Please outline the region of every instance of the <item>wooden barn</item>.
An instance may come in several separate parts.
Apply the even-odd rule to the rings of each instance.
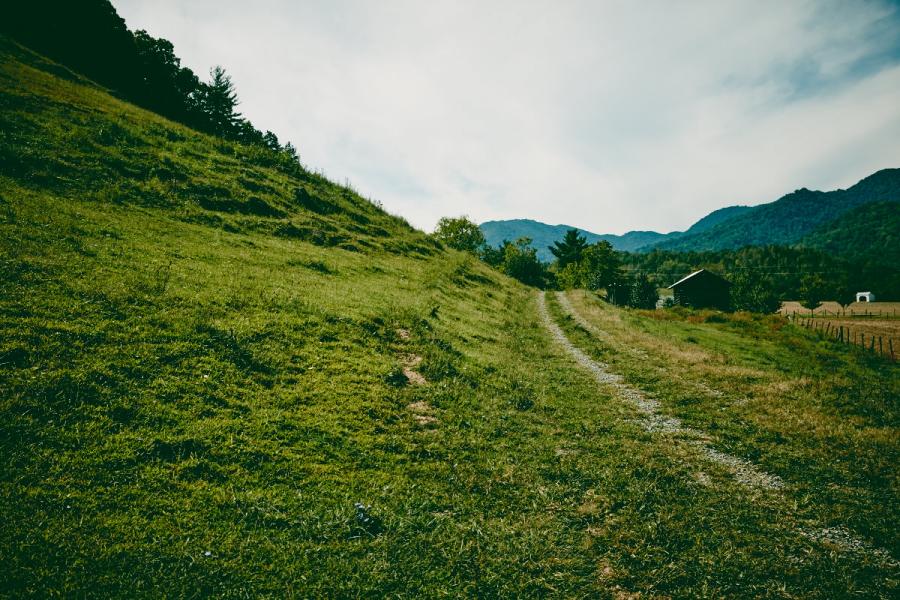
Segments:
[[[721,310],[730,310],[730,291],[731,283],[719,276],[705,269],[701,269],[688,275],[667,288],[672,289],[675,303],[679,305],[697,308],[713,308]]]

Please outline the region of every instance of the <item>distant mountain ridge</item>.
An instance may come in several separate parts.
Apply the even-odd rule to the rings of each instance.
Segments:
[[[488,244],[494,247],[502,244],[504,240],[513,241],[522,237],[530,238],[539,258],[547,263],[555,259],[548,248],[556,241],[560,240],[569,229],[576,229],[585,237],[590,245],[599,241],[609,241],[615,250],[632,252],[645,250],[661,242],[685,235],[703,232],[730,218],[743,213],[752,208],[748,206],[731,206],[713,211],[695,223],[685,232],[676,231],[668,233],[662,233],[654,231],[629,231],[622,235],[610,234],[599,234],[566,224],[551,225],[529,219],[519,219],[488,221],[481,224],[480,227]]]
[[[633,251],[666,238],[667,234],[650,231],[632,231],[622,235],[606,234],[598,234],[568,225],[551,225],[528,219],[488,221],[480,225],[487,243],[492,246],[498,246],[505,240],[513,241],[522,237],[532,238],[532,244],[541,260],[549,262],[554,259],[548,248],[554,242],[562,239],[567,230],[576,229],[592,244],[604,240],[609,241],[615,249],[623,251]]]
[[[740,205],[741,206],[731,206],[715,210],[699,220],[695,223],[685,232],[674,232],[665,237],[666,239],[699,233],[710,229],[723,222],[752,210],[753,207]]]
[[[599,234],[568,225],[550,225],[528,219],[487,221],[480,226],[488,244],[494,246],[523,237],[530,237],[541,261],[552,261],[553,257],[547,248],[555,241],[560,240],[568,229],[577,229],[591,243],[607,240],[617,251],[644,252],[653,250],[694,251],[734,249],[746,246],[821,244],[822,237],[814,234],[825,228],[831,238],[844,239],[848,237],[859,239],[858,230],[875,214],[883,215],[891,210],[892,203],[900,202],[900,168],[881,170],[863,179],[849,188],[825,192],[802,188],[769,203],[752,206],[730,206],[715,210],[699,220],[684,232],[631,231],[623,235]],[[847,225],[855,228],[853,233],[842,236],[840,218],[865,205],[876,202],[889,204],[874,213],[863,212]]]
[[[645,250],[656,248],[668,250],[693,251],[734,249],[746,246],[777,245],[794,245],[819,227],[832,222],[858,207],[874,202],[900,202],[900,169],[884,169],[869,176],[847,189],[824,192],[802,188],[784,196],[773,202],[750,207],[737,207],[745,210],[733,212],[726,218],[703,230],[665,239],[640,249]],[[716,212],[709,214],[705,219],[712,217]]]

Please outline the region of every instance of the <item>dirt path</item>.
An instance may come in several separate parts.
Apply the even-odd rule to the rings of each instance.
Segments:
[[[774,491],[784,488],[786,483],[779,477],[766,472],[750,461],[719,451],[709,444],[710,437],[700,430],[682,425],[680,419],[663,414],[659,401],[649,396],[639,389],[625,383],[621,376],[610,371],[608,365],[593,359],[570,341],[560,327],[552,319],[547,308],[545,291],[538,294],[538,309],[541,320],[557,343],[561,346],[584,368],[591,373],[599,384],[612,388],[616,396],[634,406],[642,415],[640,423],[647,431],[670,435],[679,441],[695,448],[708,460],[726,468],[739,483],[752,490]],[[798,529],[800,534],[814,541],[839,548],[844,553],[857,556],[864,560],[872,560],[885,567],[896,570],[900,565],[887,550],[875,547],[859,538],[845,527],[827,528],[819,527]],[[602,339],[609,337],[585,320],[571,305],[563,292],[557,292],[557,298],[563,309],[588,331]]]
[[[566,294],[557,293],[557,300],[565,311],[572,316],[576,323],[594,336],[611,346],[614,344],[612,336],[607,332],[597,327],[585,319],[574,307]],[[721,398],[723,395],[721,391],[712,388],[701,382],[691,381],[678,377],[681,383],[692,387],[702,393],[712,397]],[[619,346],[616,352],[623,352],[637,359],[649,361],[650,357],[645,351],[637,348]],[[674,375],[670,372],[666,373],[664,369],[653,366],[655,370],[670,378]]]
[[[611,372],[606,364],[594,360],[573,344],[565,335],[561,329],[551,318],[547,309],[545,296],[542,292],[539,296],[538,304],[541,317],[545,325],[558,343],[567,350],[580,365],[590,371],[599,383],[612,387],[618,397],[635,406],[642,415],[641,425],[649,431],[672,435],[686,443],[697,448],[709,460],[727,468],[739,483],[754,489],[774,490],[783,487],[784,483],[778,476],[767,473],[748,461],[716,450],[708,444],[709,436],[703,432],[683,425],[679,419],[663,414],[659,400],[650,397],[640,390],[625,383],[620,375]],[[574,312],[562,292],[556,292],[564,309]],[[576,320],[581,320],[581,316],[576,316]]]

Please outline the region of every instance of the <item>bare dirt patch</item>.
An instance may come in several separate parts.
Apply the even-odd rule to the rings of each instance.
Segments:
[[[412,413],[413,418],[417,424],[424,426],[433,424],[437,422],[437,419],[434,415],[434,408],[425,401],[417,401],[409,404],[407,407]]]
[[[828,527],[814,530],[801,530],[802,534],[809,539],[825,546],[834,548],[843,553],[859,555],[875,559],[879,563],[896,569],[900,564],[885,549],[874,547],[858,538],[846,528],[840,527]]]
[[[401,358],[403,374],[412,385],[425,385],[428,383],[425,377],[413,369],[422,362],[422,357],[414,354],[407,354]]]

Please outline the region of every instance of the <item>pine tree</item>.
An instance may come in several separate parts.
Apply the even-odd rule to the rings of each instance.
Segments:
[[[587,241],[585,237],[579,234],[577,229],[571,229],[566,232],[563,240],[555,242],[553,245],[548,247],[550,251],[557,259],[557,265],[560,270],[570,263],[576,263],[580,262],[583,253],[587,246]]]
[[[235,109],[238,104],[238,100],[233,83],[230,77],[221,66],[216,66],[210,71],[211,81],[206,86],[203,96],[203,108],[209,120],[209,124],[212,133],[225,137],[234,137],[237,133],[236,129],[241,116]]]
[[[272,132],[267,130],[263,136],[263,143],[270,149],[277,152],[281,150],[281,146],[279,141],[277,135]]]

